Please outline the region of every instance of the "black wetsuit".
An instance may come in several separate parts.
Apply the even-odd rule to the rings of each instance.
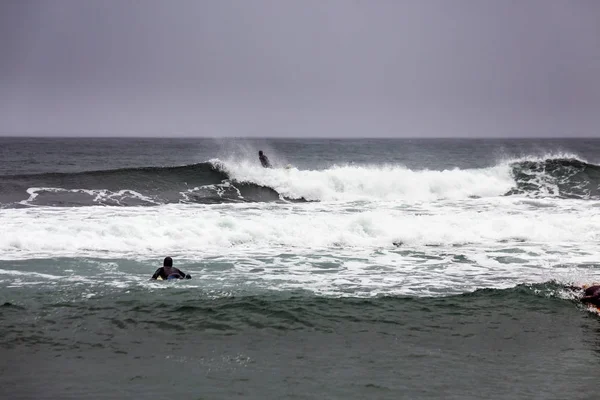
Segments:
[[[262,154],[258,156],[261,163],[264,168],[270,168],[272,167],[269,160],[266,155]]]
[[[178,280],[179,279],[190,279],[191,277],[190,275],[186,274],[177,268],[173,267],[163,267],[165,266],[158,268],[154,274],[151,279],[156,279],[160,276],[163,280],[167,280],[169,276],[176,275]]]
[[[584,295],[581,299],[582,302],[584,302],[592,304],[600,307],[600,285],[596,285],[585,288]]]

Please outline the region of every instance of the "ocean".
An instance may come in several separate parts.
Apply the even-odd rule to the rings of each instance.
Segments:
[[[0,138],[0,399],[472,399],[589,399],[595,397],[600,375],[600,317],[586,309],[565,286],[600,281],[600,139],[360,139],[162,139]],[[177,267],[193,276],[191,280],[158,282],[148,279],[169,255]],[[263,149],[275,168],[262,168],[256,154]]]

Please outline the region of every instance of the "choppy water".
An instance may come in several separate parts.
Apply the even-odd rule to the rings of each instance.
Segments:
[[[564,284],[598,282],[600,223],[600,140],[249,140],[0,139],[0,350],[2,354],[0,392],[11,398],[401,398],[591,398],[598,375],[593,368],[600,359],[600,320],[563,289]],[[182,282],[150,282],[149,277],[167,254],[194,279]],[[262,148],[276,168],[261,168],[255,153]]]

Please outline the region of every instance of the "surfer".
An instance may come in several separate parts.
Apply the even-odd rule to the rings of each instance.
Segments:
[[[583,295],[580,299],[581,302],[591,304],[600,307],[600,284],[594,284],[593,285],[571,286],[567,288],[574,290],[583,290]]]
[[[590,303],[596,306],[600,306],[600,285],[596,284],[588,287],[583,287],[584,291],[584,295],[581,299],[582,302],[586,303]]]
[[[261,165],[265,168],[272,168],[271,164],[269,160],[262,150],[261,149],[258,153],[259,155],[259,159],[261,163]]]
[[[186,274],[177,268],[173,267],[173,261],[171,257],[166,257],[163,263],[163,267],[158,268],[154,274],[151,279],[155,280],[159,278],[159,276],[162,280],[179,279],[191,279],[191,276],[188,274]]]

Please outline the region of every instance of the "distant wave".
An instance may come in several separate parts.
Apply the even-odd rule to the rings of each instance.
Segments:
[[[238,202],[311,201],[387,201],[418,202],[440,200],[519,195],[531,197],[547,197],[589,199],[600,199],[600,166],[570,157],[548,157],[537,159],[526,159],[504,162],[492,167],[475,169],[429,170],[412,170],[399,165],[377,166],[336,166],[323,170],[265,169],[253,163],[237,162],[226,162],[216,159],[201,163],[181,166],[132,168],[72,173],[54,173],[0,176],[0,203],[3,207],[42,206],[75,206],[98,205],[132,206],[177,203],[199,203],[204,204]]]

